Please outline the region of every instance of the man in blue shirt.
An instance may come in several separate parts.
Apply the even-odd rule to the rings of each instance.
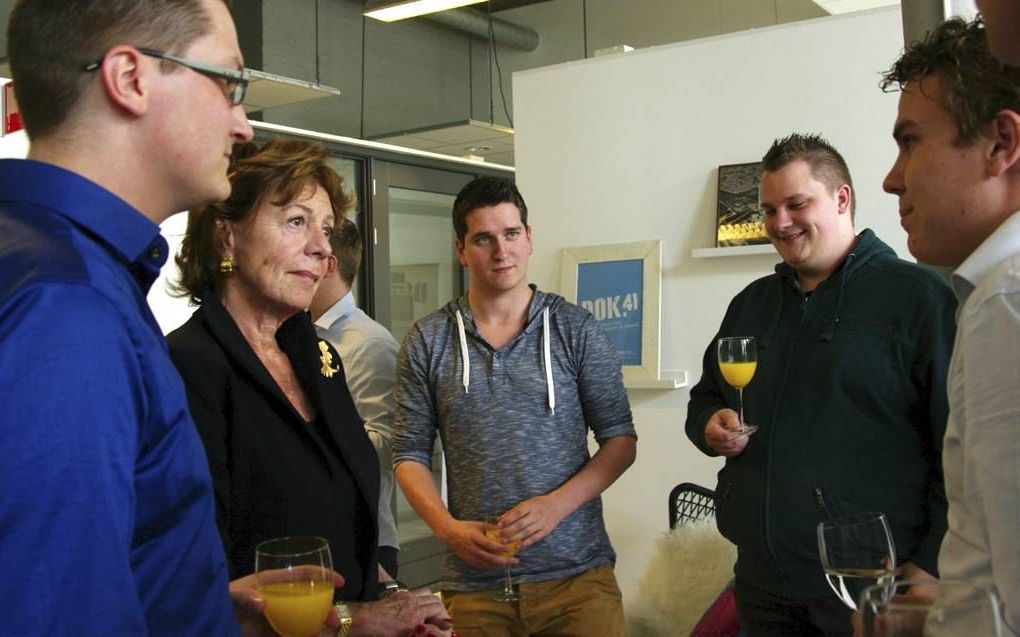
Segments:
[[[233,143],[253,136],[241,107],[246,79],[230,11],[222,0],[186,0],[178,2],[89,0],[21,0],[10,15],[8,53],[21,112],[31,144],[28,160],[0,160],[0,436],[3,459],[0,467],[0,614],[3,634],[178,635],[228,635],[237,633],[205,459],[178,376],[144,297],[168,254],[157,224],[178,211],[227,196],[226,168]]]

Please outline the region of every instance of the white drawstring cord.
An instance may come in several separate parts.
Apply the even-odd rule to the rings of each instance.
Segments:
[[[550,332],[549,321],[549,308],[543,308],[543,356],[547,387],[548,405],[553,414],[555,414],[555,394],[551,362]],[[462,374],[462,383],[465,393],[469,393],[470,374],[469,361],[465,329],[461,312],[457,309],[456,316],[463,369]]]
[[[547,386],[548,398],[548,405],[554,415],[555,413],[555,396],[552,372],[551,361],[549,327],[549,307],[543,308],[543,346],[544,362]]]
[[[456,315],[463,369],[462,374],[462,383],[465,393],[468,393],[470,379],[469,368],[469,361],[464,324],[460,310],[456,310]]]

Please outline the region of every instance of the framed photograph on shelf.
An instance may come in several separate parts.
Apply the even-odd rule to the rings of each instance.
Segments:
[[[741,164],[723,165],[718,167],[718,184],[716,234],[716,246],[721,247],[766,244],[770,242],[765,232],[763,215],[759,206],[759,188],[763,171],[763,164],[759,162]]]
[[[629,381],[660,381],[661,240],[582,247],[563,248],[561,288],[564,297],[590,311],[603,328],[620,355],[625,385]]]

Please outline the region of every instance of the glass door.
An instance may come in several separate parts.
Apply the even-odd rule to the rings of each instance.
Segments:
[[[401,342],[415,321],[440,308],[460,293],[457,278],[459,265],[452,244],[453,233],[450,218],[454,195],[390,186],[388,190],[389,202],[389,235],[390,263],[388,292],[390,307],[390,328],[395,337]]]
[[[373,160],[372,167],[373,195],[374,250],[372,271],[376,318],[401,342],[415,321],[439,309],[464,292],[464,277],[455,252],[451,211],[456,194],[474,175]],[[398,530],[401,545],[400,577],[411,586],[431,585],[437,577],[446,549],[434,536],[427,524],[419,518],[398,488],[396,506]],[[445,502],[445,469],[441,446],[437,440],[432,463],[433,478]]]

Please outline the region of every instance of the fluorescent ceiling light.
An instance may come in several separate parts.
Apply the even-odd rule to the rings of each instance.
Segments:
[[[390,22],[464,6],[479,3],[486,0],[405,0],[398,2],[390,2],[379,5],[365,11],[363,15],[385,22]]]
[[[900,4],[900,0],[814,0],[815,3],[824,9],[829,13],[834,15],[872,9]]]

